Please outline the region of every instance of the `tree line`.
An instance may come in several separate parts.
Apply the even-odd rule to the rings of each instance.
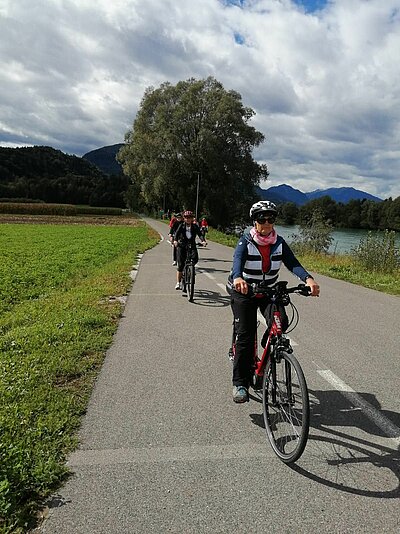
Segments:
[[[82,158],[64,153],[51,147],[41,146],[13,148],[0,148],[0,199],[39,200],[48,203],[62,203],[112,207],[126,207],[126,192],[128,188],[129,178],[123,175],[108,175],[102,172],[94,165]]]
[[[325,196],[320,198],[312,200],[300,207],[293,203],[285,203],[280,206],[279,222],[290,225],[295,224],[305,224],[311,220],[314,212],[318,211],[329,224],[337,228],[356,228],[373,230],[384,229],[400,231],[400,196],[394,199],[390,198],[380,202],[363,199],[352,200],[345,204],[344,203],[336,202],[329,196]]]

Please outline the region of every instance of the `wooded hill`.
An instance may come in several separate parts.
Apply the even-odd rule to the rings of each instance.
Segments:
[[[121,174],[111,175],[104,173],[94,165],[85,159],[72,155],[68,155],[51,147],[43,146],[12,148],[0,148],[0,199],[31,199],[54,203],[81,204],[95,206],[126,207],[124,194],[128,187],[129,179]]]

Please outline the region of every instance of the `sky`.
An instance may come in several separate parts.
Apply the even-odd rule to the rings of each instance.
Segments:
[[[122,142],[127,131],[131,128],[145,90],[149,86],[158,87],[161,83],[213,76],[228,89],[241,93],[243,104],[256,112],[250,123],[265,135],[265,142],[252,153],[258,162],[267,164],[270,174],[266,187],[285,183],[304,192],[331,187],[353,187],[384,198],[400,196],[400,0],[33,0],[0,0],[0,147],[47,145],[78,156],[97,148]]]

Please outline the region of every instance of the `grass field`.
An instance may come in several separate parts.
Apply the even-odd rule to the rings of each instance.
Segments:
[[[116,328],[122,305],[109,297],[127,294],[131,282],[129,274],[138,254],[155,245],[160,237],[141,223],[129,226],[108,226],[103,220],[101,225],[0,224],[0,532],[24,532],[38,510],[43,499],[66,475],[65,456],[76,444],[75,433],[86,407],[93,383]]]

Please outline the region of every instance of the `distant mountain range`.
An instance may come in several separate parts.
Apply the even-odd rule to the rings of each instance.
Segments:
[[[347,203],[351,200],[359,200],[364,199],[376,201],[381,201],[382,199],[352,187],[345,187],[320,189],[305,193],[283,183],[282,185],[270,187],[266,189],[256,188],[257,194],[261,198],[270,200],[278,204],[292,202],[299,206],[305,204],[310,200],[324,196],[329,196],[336,202]],[[83,155],[83,158],[95,165],[104,173],[109,174],[123,174],[122,166],[116,160],[116,156],[123,143],[107,146],[94,150]]]
[[[304,193],[285,184],[264,189],[258,187],[257,192],[261,198],[270,200],[278,204],[289,202],[293,202],[297,205],[301,205],[305,204],[311,200],[325,196],[329,196],[336,202],[347,203],[351,200],[360,200],[365,199],[378,202],[383,200],[380,198],[360,190],[355,189],[352,187],[345,187],[321,189],[316,190],[306,193]]]

